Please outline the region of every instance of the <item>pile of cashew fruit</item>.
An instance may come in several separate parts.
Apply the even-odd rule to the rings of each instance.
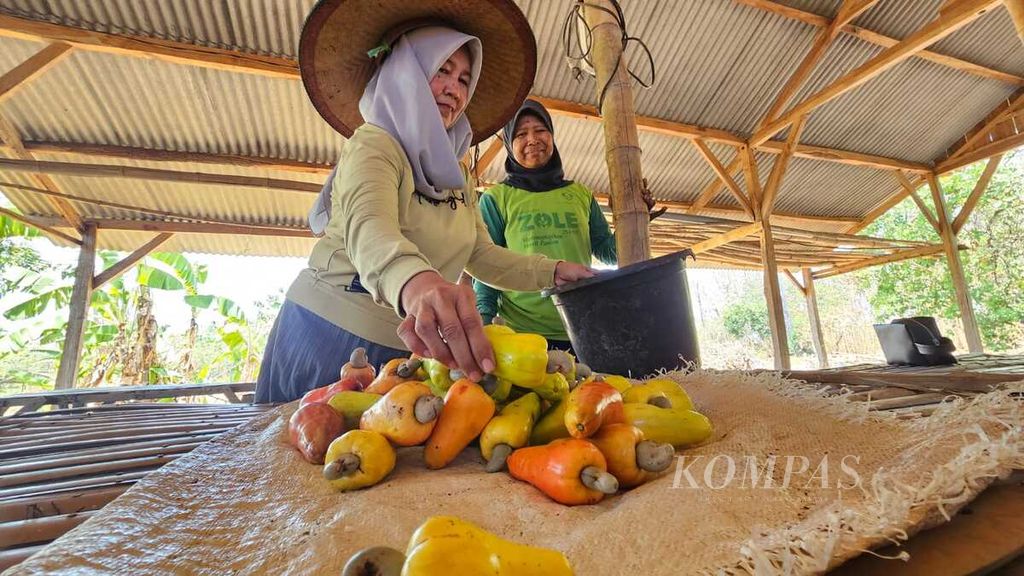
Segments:
[[[505,325],[493,324],[484,327],[494,351],[496,369],[477,384],[436,360],[415,357],[390,360],[379,372],[367,363],[364,349],[356,349],[335,383],[306,393],[289,422],[290,441],[310,463],[323,465],[323,475],[335,490],[346,491],[369,487],[383,480],[396,465],[395,447],[423,446],[423,459],[428,469],[444,468],[477,439],[486,472],[506,470],[514,478],[528,483],[563,505],[593,504],[620,490],[638,486],[670,468],[677,448],[701,443],[713,434],[709,419],[695,411],[686,390],[672,380],[658,378],[635,383],[621,376],[595,374],[565,351],[548,351],[547,341],[541,335],[515,332]]]

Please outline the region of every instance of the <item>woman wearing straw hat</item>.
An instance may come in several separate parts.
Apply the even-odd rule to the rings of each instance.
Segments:
[[[308,17],[300,41],[300,67],[305,88],[318,113],[348,139],[342,154],[310,214],[310,227],[320,237],[305,269],[292,284],[268,340],[256,392],[256,402],[289,402],[310,389],[332,383],[353,349],[364,346],[373,365],[414,352],[459,367],[476,380],[494,368],[494,362],[470,286],[454,284],[463,268],[482,281],[505,289],[535,290],[592,276],[594,272],[586,266],[536,255],[519,255],[493,244],[478,212],[476,194],[458,160],[471,144],[497,131],[517,109],[530,88],[535,71],[536,45],[526,20],[511,0],[320,0]]]

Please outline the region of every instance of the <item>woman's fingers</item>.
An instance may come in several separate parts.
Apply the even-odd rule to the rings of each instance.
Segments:
[[[483,330],[482,320],[476,308],[475,295],[471,289],[464,288],[456,303],[457,307],[456,311],[460,319],[475,362],[482,369],[482,374],[493,372],[495,367],[492,348]]]
[[[446,298],[437,309],[438,328],[454,360],[456,366],[464,372],[472,380],[477,381],[483,376],[475,360],[464,330],[461,319],[457,313],[453,302]]]
[[[428,348],[421,338],[416,333],[416,317],[413,315],[408,315],[400,324],[397,330],[398,336],[414,355],[425,357],[431,357]]]
[[[438,324],[433,309],[422,306],[417,312],[417,316],[415,328],[415,333],[424,343],[428,350],[427,357],[433,358],[441,362],[446,365],[450,365],[453,361],[449,348],[442,338],[438,330]]]
[[[555,285],[560,286],[567,283],[595,276],[597,274],[596,270],[584,265],[566,261],[561,261],[556,265],[555,276]]]

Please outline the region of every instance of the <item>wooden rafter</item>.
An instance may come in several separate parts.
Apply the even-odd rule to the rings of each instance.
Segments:
[[[978,18],[994,5],[998,4],[999,0],[960,0],[950,5],[948,10],[923,28],[897,44],[884,50],[876,56],[795,106],[788,112],[777,120],[771,122],[751,138],[750,144],[755,146],[768,140],[777,133],[793,123],[796,119],[809,113],[818,107],[874,78],[930,45],[953,33]]]
[[[761,195],[761,189],[756,158],[753,152],[750,148],[742,148],[743,158],[743,168],[748,192],[755,207],[757,207],[756,213],[760,213]]]
[[[795,288],[803,294],[806,294],[806,290],[803,285],[796,277],[790,269],[784,269],[783,272],[785,276],[789,279]]]
[[[1005,138],[991,142],[955,158],[950,159],[938,165],[936,168],[936,174],[943,174],[982,160],[1011,151],[1024,145],[1024,131]]]
[[[1024,1],[1020,0],[1004,0],[1004,5],[1011,17],[1013,21],[1019,37],[1022,42],[1024,42]]]
[[[1002,155],[998,155],[989,159],[985,168],[974,188],[952,223],[952,229],[955,234],[959,233],[968,218],[973,211],[981,197],[987,188],[1002,159]]]
[[[790,130],[783,153],[776,159],[764,189],[763,197],[760,208],[763,218],[769,218],[774,208],[774,205],[791,157],[805,125],[805,117],[800,117],[794,123]]]
[[[67,143],[39,141],[23,141],[24,150],[34,153],[69,155],[102,158],[117,158],[144,161],[175,163],[191,163],[264,169],[277,171],[323,175],[329,174],[332,168],[332,164],[318,163],[310,163],[296,160],[227,154],[173,151],[99,144]]]
[[[255,73],[270,76],[288,78],[299,78],[299,71],[293,59],[261,55],[165,40],[151,36],[123,34],[112,34],[7,15],[0,15],[0,35],[37,41],[50,41],[63,42],[83,50],[124,55],[141,55],[160,60],[235,72]]]
[[[889,254],[859,261],[848,265],[831,267],[816,271],[812,275],[814,279],[823,279],[874,266],[928,256],[936,255],[944,250],[944,245],[936,244],[896,251]]]
[[[793,151],[793,156],[803,158],[826,161],[849,165],[868,167],[886,170],[898,169],[921,174],[929,172],[933,169],[926,164],[848,151],[839,151],[833,149],[810,145],[798,144]],[[777,141],[767,141],[756,148],[760,151],[771,153],[782,153],[786,143]]]
[[[232,225],[236,223],[213,219],[200,217],[189,214],[130,204],[51,191],[46,189],[26,186],[10,183],[0,182],[0,187],[7,188],[75,201],[81,203],[137,213],[141,215],[155,216],[171,220],[180,220],[196,223],[225,224]],[[266,229],[281,229],[287,231],[294,229],[286,226],[260,225],[255,227]]]
[[[758,125],[757,130],[761,129],[766,123],[776,119],[799,89],[825,53],[828,47],[844,26],[875,4],[879,0],[846,0],[841,6],[837,16],[827,26],[820,28],[816,34],[811,47],[804,57],[797,69],[789,78],[769,110]]]
[[[311,231],[307,228],[264,227],[241,224],[198,222],[174,222],[151,220],[90,219],[99,229],[150,232],[167,232],[189,234],[216,234],[313,238]],[[35,220],[52,227],[58,228],[68,226],[62,220],[53,218],[36,217]]]
[[[938,221],[932,212],[917,193],[916,188],[902,172],[897,171],[893,173],[897,180],[907,193],[913,200],[923,215],[937,233],[941,234],[941,230]]]
[[[63,233],[59,231],[47,224],[41,222],[36,218],[19,214],[10,210],[0,207],[0,213],[12,219],[23,223],[39,230],[45,233],[76,245],[81,245],[81,240]]]
[[[47,46],[17,66],[0,77],[0,103],[12,96],[16,91],[44,73],[59,62],[70,53],[72,46],[62,43],[54,43]]]
[[[726,168],[722,166],[719,160],[705,143],[700,139],[694,139],[692,142],[702,156],[711,167],[722,182],[742,207],[749,217],[753,218],[754,214],[750,200],[745,196]]]
[[[323,188],[321,184],[270,178],[178,171],[122,166],[39,161],[33,160],[18,160],[0,159],[0,170],[38,174],[58,174],[88,177],[101,177],[152,180],[182,183],[248,187],[294,191],[308,193],[318,193]]]
[[[1001,102],[976,126],[964,136],[963,141],[959,141],[954,147],[950,149],[944,157],[937,158],[933,163],[937,165],[962,155],[972,150],[987,139],[991,142],[991,134],[996,127],[1010,118],[1012,114],[1024,105],[1024,88],[1021,88],[1005,100]]]
[[[1024,86],[1024,77],[994,69],[961,59],[927,50],[922,50],[913,56],[947,67],[980,77],[995,80],[1013,85]],[[732,0],[737,3],[761,9],[820,28],[828,27],[831,21],[826,17],[794,8],[769,0]],[[851,24],[846,24],[840,31],[866,42],[886,48],[899,44],[900,40]]]
[[[96,289],[127,271],[132,266],[166,241],[173,237],[173,233],[164,232],[159,234],[139,248],[134,251],[124,258],[92,278],[92,289]]]
[[[762,227],[762,222],[755,222],[718,235],[704,241],[693,244],[691,250],[696,254],[700,254],[711,250],[737,240],[759,233]]]
[[[18,158],[30,161],[34,158],[31,152],[26,151],[22,146],[20,136],[12,124],[0,112],[0,138],[6,145],[11,154]],[[48,201],[60,215],[77,231],[81,231],[83,224],[82,220],[76,209],[67,201],[57,198],[53,198]],[[56,192],[60,191],[56,184],[46,175],[36,174],[29,177],[40,187]]]
[[[494,161],[504,146],[502,139],[496,135],[489,146],[479,158],[474,171],[474,178],[478,181]]]
[[[709,203],[716,196],[723,185],[723,180],[720,178],[716,178],[708,184],[693,203],[687,210],[688,213],[696,213]],[[741,158],[741,154],[737,153],[724,170],[731,178],[739,174],[742,168]]]

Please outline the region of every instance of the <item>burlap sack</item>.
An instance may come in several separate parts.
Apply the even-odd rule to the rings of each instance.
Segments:
[[[151,475],[91,519],[13,570],[11,574],[95,573],[144,574],[337,574],[353,551],[375,544],[403,548],[414,529],[431,514],[458,515],[511,540],[564,550],[578,574],[593,576],[617,574],[765,573],[816,574],[885,541],[899,539],[944,520],[996,478],[1024,465],[1024,412],[1019,396],[1024,384],[967,401],[951,401],[928,418],[907,421],[885,413],[869,413],[865,406],[769,375],[674,374],[716,426],[715,441],[683,453],[684,460],[660,479],[592,506],[564,507],[503,473],[485,474],[476,448],[468,448],[456,464],[438,472],[424,469],[419,448],[402,450],[396,470],[383,484],[360,492],[342,494],[331,492],[316,466],[307,464],[286,443],[286,421],[295,405],[284,406],[208,444]],[[763,473],[753,488],[748,466],[752,460]]]

